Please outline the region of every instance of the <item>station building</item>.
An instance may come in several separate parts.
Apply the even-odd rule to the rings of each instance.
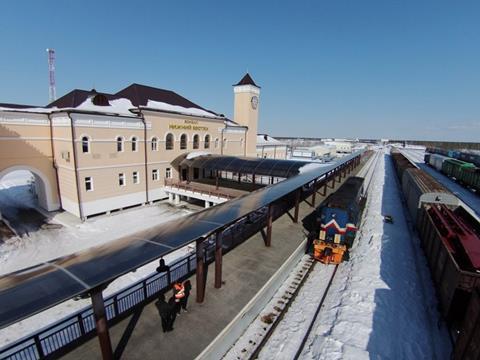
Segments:
[[[49,211],[63,209],[83,219],[89,216],[163,199],[167,197],[164,187],[166,179],[186,180],[190,175],[171,163],[182,154],[196,152],[211,154],[258,157],[257,134],[260,88],[247,73],[234,87],[234,115],[232,120],[220,114],[202,107],[174,92],[138,84],[133,84],[113,94],[109,94],[75,89],[45,107],[11,104],[0,104],[0,178],[13,170],[29,170],[34,175],[39,206]],[[268,157],[285,159],[286,152],[275,146]]]

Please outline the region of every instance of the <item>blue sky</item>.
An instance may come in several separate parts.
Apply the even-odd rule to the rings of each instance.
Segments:
[[[480,141],[480,1],[368,1],[220,1],[16,1],[2,3],[0,14],[0,102],[43,104],[48,103],[48,76],[46,48],[55,48],[57,53],[57,94],[61,95],[75,88],[113,92],[135,82],[173,90],[203,106],[231,116],[233,111],[233,94],[231,86],[248,70],[261,88],[259,131],[279,136],[393,138]]]

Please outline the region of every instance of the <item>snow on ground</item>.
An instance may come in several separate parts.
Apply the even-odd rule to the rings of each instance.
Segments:
[[[451,350],[448,335],[444,324],[440,321],[433,289],[424,257],[421,251],[418,238],[411,238],[408,228],[411,224],[407,222],[403,210],[391,158],[382,159],[373,181],[363,222],[349,262],[345,262],[340,266],[331,288],[327,296],[322,310],[302,354],[302,358],[311,359],[360,359],[364,358],[407,359],[421,359],[448,358]],[[382,214],[391,214],[394,219],[394,224],[384,224]]]
[[[63,227],[59,229],[40,229],[34,232],[30,232],[30,236],[14,237],[0,244],[0,275],[5,274],[62,256],[70,254],[98,245],[106,243],[119,237],[128,235],[186,215],[194,211],[189,209],[173,207],[167,203],[159,203],[155,205],[135,208],[107,216],[103,216],[92,218],[83,223],[73,216],[64,212],[56,214],[50,222],[62,223]],[[8,327],[0,330],[0,346],[6,345],[91,304],[89,299],[77,300],[70,300]],[[0,200],[12,206],[19,205],[23,206],[27,203],[34,204],[33,198],[30,192],[24,187],[30,173],[23,174],[17,171],[2,178],[0,193]],[[112,294],[153,273],[159,263],[155,261],[121,277],[110,284],[104,293],[105,297]],[[167,264],[193,251],[194,247],[187,246],[165,257]]]
[[[120,237],[126,236],[162,223],[192,213],[188,210],[174,207],[166,203],[158,203],[157,205],[140,208],[136,208],[110,215],[92,218],[83,223],[79,222],[75,219],[68,219],[69,223],[62,221],[62,225],[66,225],[59,229],[40,229],[20,238],[13,238],[0,245],[0,275],[15,271],[66,255],[90,248],[90,247],[106,243]],[[62,213],[49,222],[55,222],[56,218],[68,216]]]
[[[401,149],[411,160],[415,161],[418,166],[433,177],[458,197],[466,204],[480,217],[480,196],[477,194],[457,183],[442,173],[424,163],[424,151],[420,150],[413,150]]]
[[[451,348],[446,328],[439,315],[434,291],[425,259],[421,251],[418,238],[410,236],[409,229],[412,225],[404,215],[399,191],[390,157],[385,158],[382,154],[371,186],[362,224],[349,261],[341,264],[301,356],[305,359],[431,359],[448,358]],[[318,263],[261,352],[259,359],[292,359],[305,334],[323,293],[324,286],[332,268]],[[228,353],[231,358],[244,359],[248,354],[249,341],[258,342],[258,326],[254,322],[236,343],[248,350],[242,353],[237,345]],[[383,214],[393,215],[394,224],[383,223]],[[268,304],[261,314],[269,311]]]
[[[11,204],[14,206],[34,206],[35,200],[33,192],[29,190],[34,179],[33,175],[29,171],[23,170],[16,170],[2,177],[0,183],[0,204]]]

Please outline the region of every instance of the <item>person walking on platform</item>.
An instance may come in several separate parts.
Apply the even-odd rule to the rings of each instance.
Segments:
[[[172,331],[173,329],[173,325],[175,321],[177,313],[176,310],[176,304],[174,296],[172,296],[169,300],[167,306],[168,304],[168,324],[167,331]]]
[[[164,294],[161,294],[158,300],[155,304],[158,310],[161,320],[163,332],[165,332],[169,331],[170,325],[171,310],[169,309],[171,308],[168,303],[166,303]]]
[[[190,280],[186,280],[183,284],[184,288],[184,296],[181,301],[181,306],[184,311],[187,312],[187,305],[189,296],[192,288]]]
[[[180,314],[181,308],[181,303],[185,296],[185,289],[182,283],[181,282],[177,282],[174,284],[173,291],[175,300],[176,308],[176,313],[179,314]]]

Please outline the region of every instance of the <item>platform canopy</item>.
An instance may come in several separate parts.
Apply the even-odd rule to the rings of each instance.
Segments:
[[[185,167],[204,169],[208,171],[225,171],[243,174],[253,174],[257,175],[279,177],[284,178],[288,178],[299,174],[301,168],[311,163],[308,162],[293,160],[285,160],[261,158],[254,158],[231,156],[204,154],[189,159],[188,156],[179,162],[180,166]]]
[[[232,224],[251,213],[260,209],[284,197],[332,171],[343,164],[359,156],[361,151],[342,158],[338,162],[326,167],[312,169],[275,184],[265,187],[224,203],[184,217],[154,226],[150,229],[138,232],[89,249],[65,256],[9,274],[0,276],[0,328],[1,328],[100,286],[104,286],[121,276],[203,237],[207,236]],[[281,174],[287,174],[293,170],[293,164],[289,161]],[[280,170],[282,166],[271,166]],[[261,165],[260,158],[257,164]]]

